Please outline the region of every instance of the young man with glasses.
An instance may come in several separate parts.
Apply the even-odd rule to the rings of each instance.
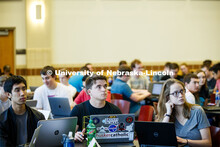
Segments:
[[[185,85],[186,92],[185,95],[186,99],[188,103],[195,104],[196,102],[197,97],[195,97],[195,95],[199,90],[199,79],[197,75],[195,74],[189,73],[191,74],[187,74],[184,78],[183,82]]]

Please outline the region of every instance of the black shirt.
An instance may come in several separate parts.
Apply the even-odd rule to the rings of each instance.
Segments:
[[[88,123],[90,116],[90,115],[103,114],[121,114],[121,113],[120,109],[116,106],[106,101],[106,103],[104,107],[102,108],[96,108],[91,105],[89,101],[90,100],[86,101],[80,104],[75,106],[72,110],[70,114],[71,118],[73,116],[77,116],[78,118],[78,122],[77,124],[79,125],[79,129],[77,130],[82,130],[82,128],[84,128]],[[84,126],[83,123],[83,122],[85,122]],[[85,121],[82,120],[85,119]]]
[[[204,86],[202,86],[199,92],[199,97],[204,97],[202,98],[207,99],[208,98],[209,100],[210,96],[209,93],[209,89]]]
[[[214,88],[216,84],[216,81],[213,77],[212,79],[208,81],[207,79],[207,83],[208,87],[210,90],[214,89]]]

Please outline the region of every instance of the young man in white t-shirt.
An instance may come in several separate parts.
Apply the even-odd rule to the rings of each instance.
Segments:
[[[43,81],[44,85],[41,86],[35,90],[34,95],[34,100],[37,100],[37,103],[36,108],[39,109],[52,111],[51,110],[49,102],[48,97],[61,97],[68,98],[71,105],[73,102],[73,98],[72,100],[71,94],[67,87],[61,84],[56,82],[55,80],[56,76],[55,73],[55,69],[51,66],[45,66],[41,71],[40,73]]]

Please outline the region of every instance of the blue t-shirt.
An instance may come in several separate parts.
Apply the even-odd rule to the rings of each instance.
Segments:
[[[81,74],[77,75],[73,75],[69,80],[69,84],[76,88],[77,90],[77,92],[81,92],[82,88],[83,88],[83,84],[82,79],[83,79],[83,75],[79,75]]]
[[[138,103],[131,100],[130,97],[132,94],[133,93],[131,89],[126,82],[123,81],[119,79],[116,79],[113,83],[111,87],[111,93],[114,94],[114,93],[121,94],[123,97],[123,99],[128,101],[131,102],[130,105],[130,111],[128,112],[133,113],[134,113],[140,109],[141,105]]]
[[[175,123],[176,135],[182,138],[186,139],[197,140],[201,140],[202,138],[199,130],[202,129],[210,127],[210,125],[206,115],[204,111],[201,106],[193,106],[191,110],[190,118],[187,121],[183,126],[179,123],[177,119],[176,118]]]

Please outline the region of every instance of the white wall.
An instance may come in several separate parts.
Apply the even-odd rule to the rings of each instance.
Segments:
[[[133,0],[60,0],[53,0],[52,5],[52,46],[53,50],[52,61],[55,64],[69,64],[90,62],[95,63],[108,63],[117,62],[122,59],[129,61],[138,58],[145,62],[178,61],[200,61],[205,59],[220,60],[220,55],[218,51],[220,48],[220,1],[201,1],[181,0],[167,1]]]
[[[25,49],[26,47],[26,31],[25,12],[25,0],[21,0],[17,1],[0,1],[0,27],[14,27],[16,28],[15,33],[15,49]],[[25,65],[26,63],[26,56],[24,55],[17,55],[16,58],[16,65]]]

